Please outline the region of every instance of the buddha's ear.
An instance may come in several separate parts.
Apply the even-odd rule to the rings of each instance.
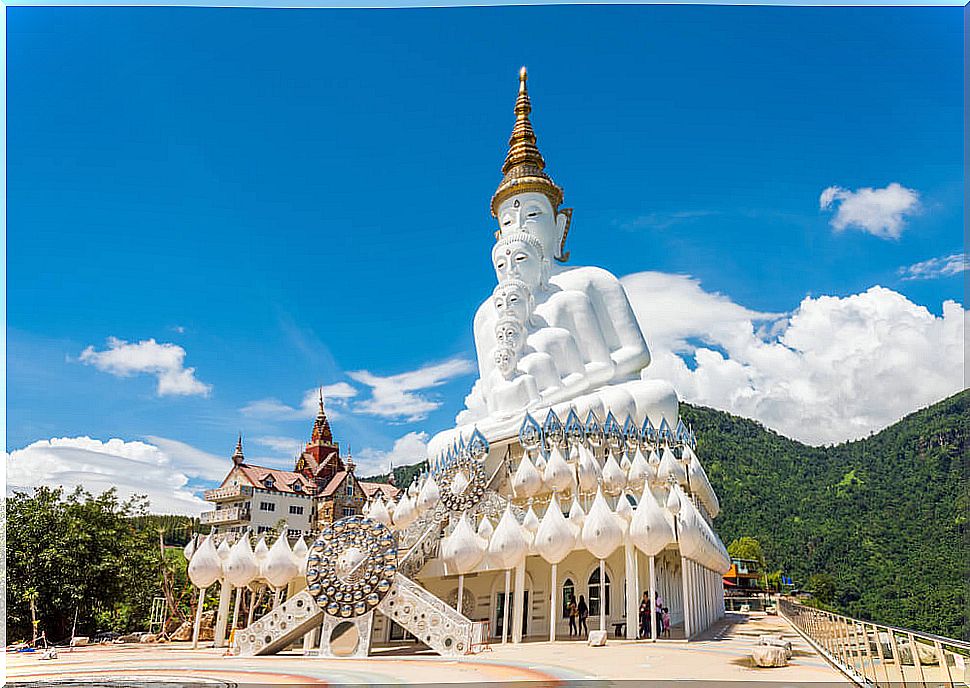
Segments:
[[[561,208],[556,215],[556,224],[559,231],[559,245],[558,250],[554,258],[558,263],[566,263],[569,257],[569,252],[564,250],[566,240],[571,224],[573,212],[573,208]]]

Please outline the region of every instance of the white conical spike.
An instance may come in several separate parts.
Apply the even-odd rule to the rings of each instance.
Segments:
[[[219,557],[221,562],[225,562],[229,557],[231,548],[228,542],[228,538],[224,537],[217,548],[217,554]]]
[[[283,587],[299,574],[294,559],[293,554],[285,534],[286,530],[285,525],[260,566],[260,575],[274,588],[279,589]]]
[[[388,527],[391,525],[391,517],[381,495],[378,495],[371,508],[369,518]]]
[[[677,460],[673,453],[669,448],[665,448],[662,453],[660,464],[658,468],[658,480],[666,481],[672,478],[680,485],[687,485],[687,476],[683,464]]]
[[[619,465],[624,474],[628,476],[631,467],[631,463],[628,452],[624,452],[621,460],[620,461]]]
[[[527,452],[523,457],[513,478],[513,489],[516,496],[522,498],[532,497],[541,489],[542,483],[542,479],[541,475],[536,467],[532,462]]]
[[[486,550],[486,543],[475,532],[468,520],[467,516],[463,511],[458,522],[451,534],[447,538],[447,544],[442,543],[444,549],[447,553],[446,559],[455,572],[461,574],[466,574],[472,571],[482,559]]]
[[[626,476],[617,462],[612,449],[608,455],[603,467],[602,474],[602,482],[604,490],[610,493],[615,493],[622,489],[626,483]]]
[[[297,565],[299,573],[305,573],[307,566],[307,559],[309,548],[303,536],[301,536],[293,547],[292,552],[293,550],[294,561]]]
[[[269,548],[265,541],[265,536],[260,536],[254,548],[254,555],[258,563],[261,565],[268,554]]]
[[[186,561],[190,561],[192,557],[196,550],[196,542],[197,536],[193,535],[183,549],[183,555]]]
[[[440,491],[436,481],[433,476],[429,476],[422,486],[417,499],[418,509],[423,512],[435,507],[440,498]]]
[[[556,564],[563,560],[575,546],[576,538],[576,533],[563,515],[559,505],[557,496],[554,492],[535,536],[535,548],[538,554],[551,564]]]
[[[657,554],[674,541],[674,533],[668,520],[653,494],[648,483],[644,485],[642,493],[630,525],[630,537],[634,545],[648,556],[653,556]]]
[[[601,476],[601,470],[592,453],[587,447],[581,445],[579,449],[579,462],[577,466],[577,472],[579,487],[582,492],[590,492],[595,489]]]
[[[577,532],[581,530],[586,515],[578,499],[578,495],[574,494],[568,516],[569,521],[577,530]]]
[[[623,541],[623,532],[614,513],[610,508],[603,494],[602,490],[598,490],[592,506],[584,522],[582,532],[582,542],[586,549],[597,559],[606,559]]]
[[[409,495],[405,491],[402,495],[394,510],[393,523],[394,528],[398,530],[404,530],[414,521],[417,515],[412,501]]]
[[[547,488],[556,491],[565,491],[572,488],[573,484],[573,472],[565,460],[559,447],[553,447],[550,453],[550,457],[543,472],[543,482]]]
[[[250,545],[248,533],[244,533],[231,549],[229,556],[224,565],[226,577],[230,584],[235,587],[245,587],[259,575],[259,564]]]
[[[528,551],[529,545],[523,528],[517,521],[511,510],[512,505],[508,504],[489,542],[488,553],[499,568],[510,569],[519,564]]]
[[[628,485],[638,489],[642,487],[643,483],[651,478],[651,472],[649,463],[641,450],[637,449],[635,453],[627,475]]]
[[[618,498],[615,513],[616,515],[621,517],[626,523],[630,522],[633,516],[633,508],[627,495],[626,490],[623,490]]]
[[[540,523],[530,500],[527,510],[523,520],[522,526],[526,532],[528,532],[533,538],[539,527]]]
[[[218,580],[222,575],[222,565],[211,536],[206,538],[198,548],[188,566],[188,575],[192,583],[197,587],[201,589],[207,588]]]
[[[483,515],[478,527],[477,532],[478,536],[482,538],[488,543],[494,532],[494,529],[490,521],[487,516]]]
[[[666,500],[665,507],[672,515],[676,516],[681,511],[681,501],[678,493],[680,489],[673,484],[670,489]]]

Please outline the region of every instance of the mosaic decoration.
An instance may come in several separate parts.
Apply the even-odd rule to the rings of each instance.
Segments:
[[[310,549],[307,572],[307,589],[321,610],[331,617],[351,618],[361,616],[373,610],[389,592],[394,582],[398,561],[397,538],[394,532],[377,522],[358,515],[339,520],[324,530]]]
[[[435,477],[440,490],[440,503],[453,512],[461,512],[469,510],[477,506],[484,496],[487,480],[483,463],[465,453],[447,462],[436,472]]]

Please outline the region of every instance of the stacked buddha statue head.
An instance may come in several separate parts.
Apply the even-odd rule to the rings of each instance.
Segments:
[[[503,177],[491,200],[491,211],[500,226],[495,236],[500,239],[512,233],[525,232],[539,239],[545,258],[565,263],[569,255],[564,249],[572,215],[572,209],[560,208],[564,197],[563,191],[545,171],[545,162],[536,144],[536,138],[529,116],[532,109],[527,87],[527,70],[522,66],[519,77],[519,90],[514,109],[516,120],[509,142],[509,150],[502,168]]]

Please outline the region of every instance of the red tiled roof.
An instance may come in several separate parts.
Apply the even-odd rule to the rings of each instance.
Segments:
[[[251,465],[242,464],[237,467],[255,487],[287,493],[312,495],[315,486],[300,473]],[[268,488],[264,482],[268,475],[273,477],[273,488]],[[293,485],[299,483],[302,487],[301,491],[294,490]]]
[[[330,496],[335,492],[348,474],[347,471],[338,471],[332,478],[319,494],[319,496],[325,497]]]
[[[400,490],[394,486],[386,483],[363,482],[359,482],[359,484],[364,493],[367,498],[373,498],[379,490],[385,498],[391,497],[392,498],[397,496]]]

